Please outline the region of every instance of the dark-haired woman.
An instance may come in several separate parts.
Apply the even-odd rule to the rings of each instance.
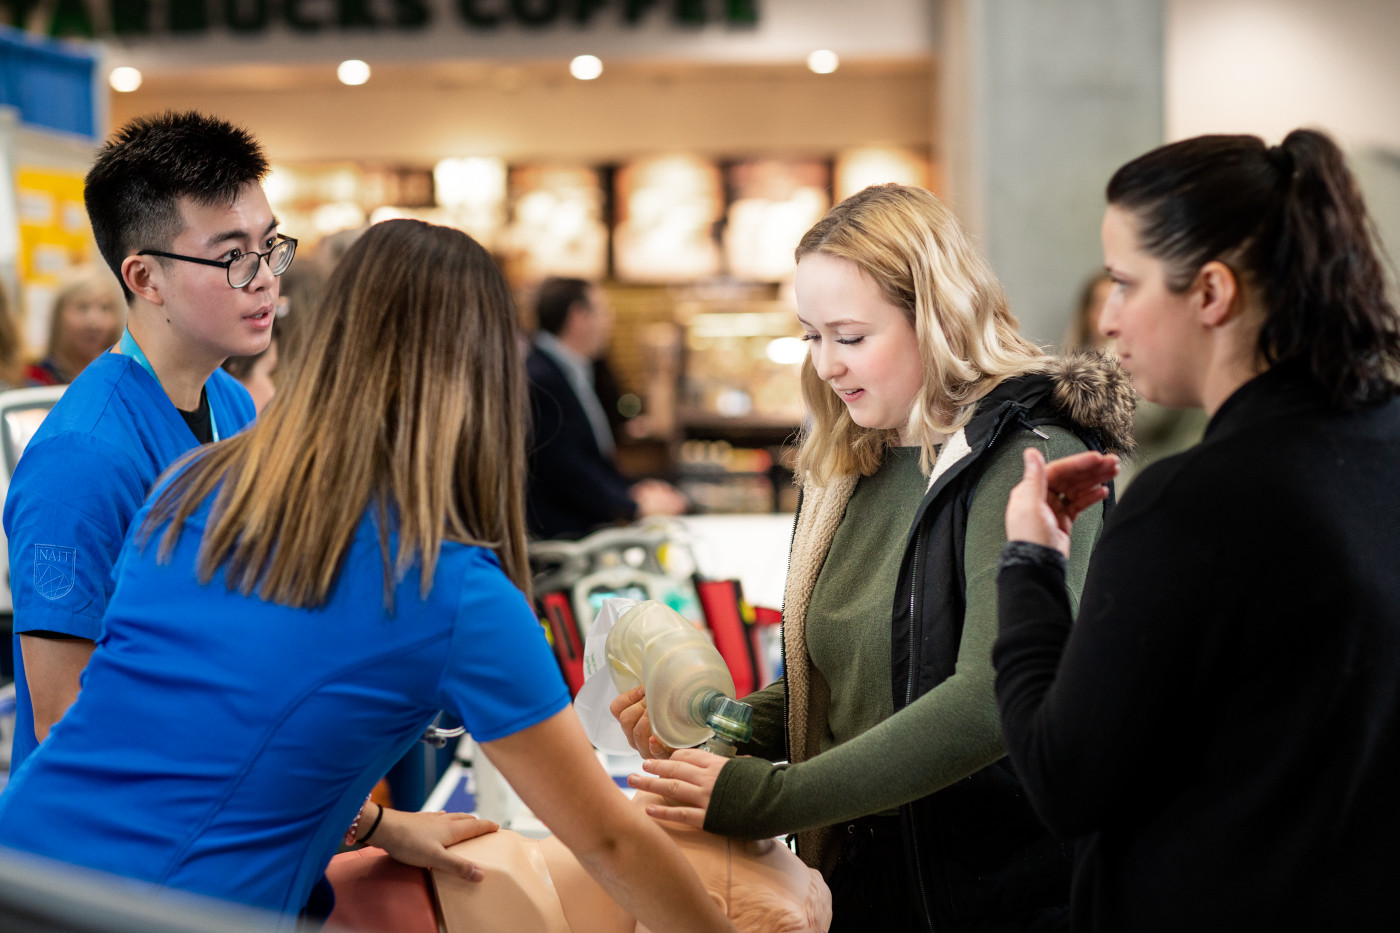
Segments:
[[[253,427],[190,455],[136,516],[116,569],[116,587],[78,699],[0,797],[0,844],[148,882],[296,915],[350,826],[355,840],[384,840],[381,810],[358,826],[351,823],[373,783],[412,746],[441,707],[458,715],[505,777],[610,894],[653,930],[732,930],[676,847],[626,800],[600,768],[522,589],[528,587],[523,514],[525,384],[508,288],[483,247],[458,230],[397,219],[373,227],[352,246],[328,284],[318,327],[286,392],[279,392]]]
[[[1101,318],[1143,396],[1168,405],[1202,405],[1212,417],[1201,445],[1145,469],[1103,527],[1076,618],[1063,595],[1063,565],[1073,521],[1115,469],[1114,460],[1091,453],[1049,464],[1027,450],[1025,478],[1011,496],[999,584],[998,696],[1008,751],[1039,815],[1056,833],[1080,838],[1072,908],[1077,930],[1392,930],[1400,928],[1400,848],[1400,502],[1395,475],[1400,459],[1400,319],[1390,301],[1367,213],[1340,151],[1321,133],[1298,130],[1272,149],[1253,136],[1202,137],[1159,148],[1122,167],[1110,181],[1103,231],[1106,266],[1116,285]]]

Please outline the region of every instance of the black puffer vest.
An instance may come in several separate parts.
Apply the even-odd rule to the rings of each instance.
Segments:
[[[891,688],[896,713],[955,673],[965,611],[966,573],[963,550],[972,499],[994,451],[1010,437],[1048,425],[1065,428],[1094,450],[1116,450],[1128,445],[1122,418],[1100,420],[1087,417],[1104,399],[1091,400],[1088,407],[1065,403],[1066,374],[1024,376],[1003,383],[979,403],[973,419],[949,441],[951,457],[941,456],[909,534],[893,607]],[[1070,846],[1053,838],[1039,823],[1006,757],[971,775],[900,809],[912,882],[927,929],[934,933],[1065,929],[1071,869]],[[1068,412],[1075,410],[1091,424],[1076,420]]]

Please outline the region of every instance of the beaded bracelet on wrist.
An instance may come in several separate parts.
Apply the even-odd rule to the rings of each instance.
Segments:
[[[368,795],[346,832],[343,841],[343,846],[348,847],[353,846],[357,840],[357,831],[363,815],[365,807],[369,804],[372,799]]]

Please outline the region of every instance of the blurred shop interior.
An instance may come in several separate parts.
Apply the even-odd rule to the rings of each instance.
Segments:
[[[81,180],[95,143],[132,116],[168,109],[201,109],[251,128],[275,161],[266,189],[286,233],[300,238],[299,266],[330,258],[337,235],[387,217],[411,216],[464,228],[494,252],[516,292],[527,328],[533,286],[551,274],[599,281],[616,316],[608,362],[618,382],[619,460],[629,472],[669,477],[703,514],[791,512],[791,447],[803,413],[796,372],[804,355],[790,292],[793,246],[829,206],[871,182],[897,181],[925,186],[949,200],[982,239],[1030,336],[1046,344],[1060,341],[1079,285],[1095,268],[1102,185],[1116,164],[1167,139],[1210,131],[1259,132],[1274,141],[1295,124],[1323,125],[1353,152],[1384,235],[1394,247],[1400,222],[1400,115],[1392,96],[1400,81],[1400,5],[1350,0],[1076,0],[1049,11],[1036,0],[767,0],[536,2],[117,3],[12,4],[5,46],[0,155],[9,184],[0,187],[0,274],[29,356],[41,353],[54,286],[66,267],[96,261],[81,203]]]

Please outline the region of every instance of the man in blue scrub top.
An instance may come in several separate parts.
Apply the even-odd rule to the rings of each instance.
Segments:
[[[129,305],[128,328],[119,345],[90,364],[66,391],[33,437],[15,471],[3,512],[12,574],[17,715],[11,767],[16,770],[75,700],[113,587],[112,569],[130,522],[159,474],[184,452],[238,431],[255,416],[248,392],[219,367],[227,357],[256,355],[269,345],[281,274],[292,261],[296,241],[281,236],[261,184],[269,166],[260,146],[244,129],[192,112],[134,120],[102,148],[85,180],[85,202],[99,250],[122,283]]]

